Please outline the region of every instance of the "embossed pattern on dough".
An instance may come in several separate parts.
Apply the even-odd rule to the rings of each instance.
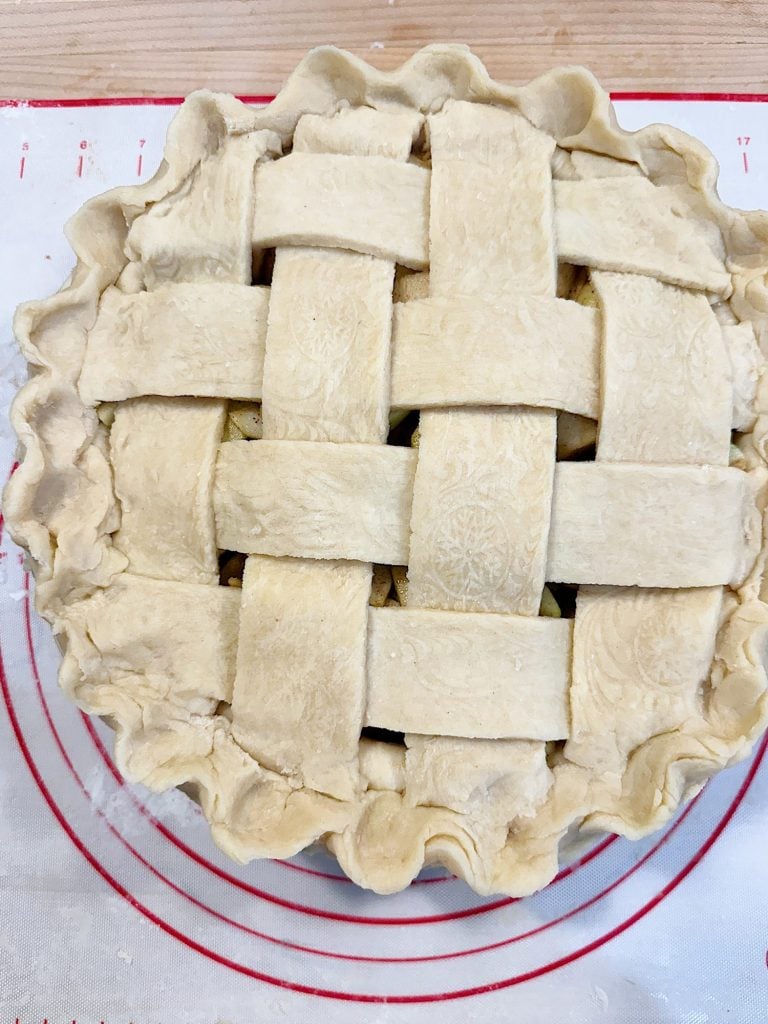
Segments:
[[[555,451],[555,413],[540,410],[476,409],[421,412],[419,462],[415,484],[409,576],[409,604],[461,610],[489,610],[536,615],[541,599]],[[457,101],[429,120],[433,172],[430,206],[430,293],[444,301],[471,301],[473,311],[489,303],[517,306],[521,293],[554,301],[556,286],[551,179],[552,142],[517,114]],[[528,810],[544,797],[552,780],[548,767],[535,762],[536,775],[520,778],[531,752],[525,742],[521,760],[510,756],[514,743],[495,748],[488,756],[494,761],[497,784],[487,799],[486,818],[506,823],[490,836],[486,824],[475,833],[480,848],[504,846],[507,825],[523,807]],[[456,752],[455,741],[433,720],[432,755],[441,758]],[[462,335],[456,356],[464,356],[463,378],[473,356],[470,333]],[[407,798],[412,774],[418,787],[423,762],[414,756],[406,760]],[[507,336],[503,326],[488,323],[488,332]],[[454,785],[449,774],[443,783],[448,801]],[[507,230],[498,232],[499,218],[506,218]],[[438,786],[433,794],[436,803],[443,804]],[[428,727],[414,722],[418,732]]]
[[[381,257],[418,270],[426,268],[430,172],[424,168],[379,156],[365,157],[295,152],[277,161],[261,163],[257,170],[253,244],[258,247],[289,245],[321,246],[348,249]]]
[[[481,738],[564,739],[568,734],[568,689],[570,681],[571,621],[530,616],[500,615],[409,608],[370,608],[368,648],[368,700],[365,715],[366,724],[403,732]]]
[[[409,603],[419,606],[537,614],[543,585],[556,428],[555,415],[549,411],[470,409],[423,412],[412,518]],[[556,269],[552,231],[551,159],[552,139],[539,133],[521,116],[491,107],[477,108],[459,101],[429,119],[433,166],[430,223],[430,290],[437,296],[465,293],[479,303],[517,298],[520,292],[555,299]],[[505,217],[509,230],[498,232],[498,217]]]
[[[658,466],[624,463],[583,463],[558,463],[555,474],[546,576],[550,581],[648,587],[703,587],[729,583],[739,585],[751,568],[760,543],[760,517],[756,508],[752,481],[742,470],[716,467]]]
[[[111,457],[114,470],[115,492],[121,507],[121,525],[114,537],[115,546],[128,557],[130,572],[162,579],[217,585],[218,581],[217,545],[214,530],[212,489],[216,456],[224,422],[226,403],[222,400],[175,398],[135,398],[117,406],[111,433]]]
[[[591,276],[601,305],[603,322],[602,397],[596,459],[642,463],[728,465],[733,406],[731,365],[720,327],[705,296],[643,276],[597,272]]]
[[[187,179],[178,189],[153,204],[133,221],[127,238],[126,249],[128,256],[139,264],[145,286],[151,289],[164,282],[195,282],[216,281],[251,284],[251,224],[254,196],[254,166],[265,155],[279,153],[279,140],[271,131],[226,136],[213,152],[206,153]]]
[[[299,248],[281,248],[276,256],[272,287],[263,409],[265,436],[318,441],[384,443],[388,432],[390,340],[393,264],[375,257],[341,250]]]
[[[166,284],[148,292],[126,294],[109,287],[101,297],[96,323],[89,332],[85,357],[78,387],[84,402],[117,401],[144,395],[213,397],[241,399],[259,399],[261,395],[269,290],[263,287],[202,282],[193,284]]]
[[[644,177],[597,178],[583,181],[558,181],[554,183],[558,253],[561,260],[604,270],[645,274],[671,284],[728,295],[731,285],[720,254],[713,250],[708,234],[698,230],[673,188],[655,185]]]
[[[407,564],[409,543],[408,527],[417,454],[410,449],[386,446],[285,441],[264,441],[233,441],[221,445],[217,462],[213,500],[215,511],[217,542],[220,548],[244,552],[312,558],[348,558],[387,564]]]
[[[296,783],[341,799],[352,799],[357,784],[357,750],[363,714],[366,622],[370,584],[370,565],[351,562],[321,562],[253,556],[248,559],[243,582],[237,672],[232,708],[234,738],[265,766],[285,774]]]
[[[517,301],[521,295],[555,296],[556,267],[550,163],[554,141],[515,112],[458,101],[429,118],[432,159],[432,178],[430,196],[430,294],[452,296],[457,292],[483,298],[491,302]],[[499,224],[505,224],[505,231],[498,231]]]
[[[492,305],[482,296],[465,297],[457,294],[395,303],[392,337],[392,405],[401,408],[425,408],[456,405],[467,406],[523,405],[561,409],[592,418],[598,417],[600,318],[597,311],[567,300],[522,296],[513,303]]]
[[[682,728],[703,713],[703,685],[710,672],[722,599],[722,587],[670,591],[635,588],[581,587],[578,594],[573,643],[573,676],[570,694],[573,731],[565,752],[570,761],[601,771],[620,771],[631,751],[653,736]]]
[[[419,459],[415,482],[411,523],[412,534],[409,570],[409,605],[469,611],[515,611],[527,615],[537,615],[545,578],[546,554],[555,452],[555,418],[550,412],[470,409],[421,413]]]

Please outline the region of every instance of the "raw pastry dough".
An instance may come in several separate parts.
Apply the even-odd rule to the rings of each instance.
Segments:
[[[521,89],[501,85],[462,47],[433,46],[389,74],[329,47],[310,52],[274,102],[262,111],[205,91],[189,97],[170,128],[164,161],[152,181],[92,199],[67,229],[79,262],[59,294],[19,309],[15,330],[33,373],[14,403],[13,419],[25,456],[5,492],[5,520],[35,567],[38,608],[63,638],[62,686],[81,707],[114,721],[119,770],[155,789],[183,784],[197,794],[215,839],[231,857],[287,856],[322,840],[354,881],[387,893],[405,887],[424,863],[442,863],[483,893],[529,894],[556,874],[559,841],[580,825],[639,837],[658,827],[714,772],[746,755],[768,720],[763,522],[768,491],[768,406],[764,376],[768,337],[765,215],[728,210],[715,195],[715,161],[699,143],[664,125],[627,134],[617,128],[608,97],[583,69],[557,69]],[[389,744],[370,737],[365,726],[392,730]]]
[[[120,527],[114,535],[114,545],[128,557],[128,571],[156,578],[210,584],[218,583],[217,550],[214,529],[212,488],[218,441],[222,431],[226,407],[224,401],[211,399],[194,401],[186,398],[136,398],[117,406],[110,435],[115,494],[121,509]]]
[[[111,286],[102,295],[96,322],[90,331],[78,389],[84,400],[92,403],[118,401],[144,395],[189,396],[249,399],[261,399],[269,289],[242,285],[199,283],[162,285],[153,291],[125,294]]]
[[[397,731],[477,738],[518,738],[548,740],[564,739],[568,735],[571,625],[570,621],[533,617],[409,609],[380,608],[370,611],[367,672],[369,685],[365,724]]]

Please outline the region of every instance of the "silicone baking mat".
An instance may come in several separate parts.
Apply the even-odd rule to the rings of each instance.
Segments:
[[[493,1022],[755,1024],[768,1021],[768,874],[765,849],[768,820],[768,768],[761,767],[766,747],[761,743],[752,759],[720,775],[661,833],[635,844],[611,836],[592,839],[546,890],[528,899],[481,898],[440,870],[427,871],[404,893],[386,899],[354,888],[327,855],[305,853],[289,861],[235,866],[215,849],[197,807],[176,791],[159,796],[125,782],[112,764],[109,728],[80,714],[56,689],[57,649],[31,607],[30,581],[15,545],[3,534],[0,553],[0,1024],[43,1022],[243,1024],[335,1022]],[[0,465],[3,481],[12,469],[14,444],[6,418],[8,404],[24,375],[11,335],[11,314],[17,302],[54,291],[72,267],[61,226],[87,197],[114,185],[145,179],[156,168],[175,101],[5,103],[0,110],[0,188],[3,238],[0,273]],[[632,95],[617,99],[620,121],[630,129],[658,119],[680,126],[706,141],[721,161],[721,196],[733,206],[768,206],[768,97],[710,99]]]

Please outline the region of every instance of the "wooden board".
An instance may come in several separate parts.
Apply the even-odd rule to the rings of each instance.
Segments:
[[[180,95],[202,86],[245,94],[272,94],[308,48],[328,42],[344,47],[382,68],[395,68],[420,46],[436,41],[467,42],[499,80],[522,83],[556,64],[586,64],[612,90],[768,92],[768,1],[717,0],[690,2],[634,0],[598,0],[469,4],[455,0],[303,0],[78,0],[0,0],[0,96],[24,98],[165,95]]]

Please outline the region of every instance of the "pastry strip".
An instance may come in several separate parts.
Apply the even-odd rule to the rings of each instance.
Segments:
[[[730,291],[731,283],[716,242],[708,231],[693,222],[690,211],[681,201],[673,188],[655,185],[645,177],[593,178],[585,181],[555,181],[554,186],[558,256],[563,261],[605,270],[644,274],[676,285],[727,295]]]
[[[568,734],[568,691],[570,680],[571,621],[535,617],[410,609],[372,608],[369,615],[367,724],[398,731],[475,738],[564,739]]]
[[[728,465],[733,405],[732,370],[721,329],[705,296],[643,276],[598,272],[591,275],[601,305],[603,325],[602,374],[602,400],[596,456],[597,460],[674,464]]]
[[[216,585],[218,581],[217,547],[215,538],[212,493],[215,463],[225,416],[226,402],[222,400],[148,397],[132,399],[117,406],[111,432],[111,447],[115,492],[121,506],[121,526],[114,536],[114,545],[128,557],[130,572],[162,579]]]
[[[248,400],[261,398],[269,288],[218,283],[165,284],[152,291],[127,294],[109,287],[101,297],[96,323],[90,331],[78,389],[85,403],[122,400],[143,395],[220,397]]]

